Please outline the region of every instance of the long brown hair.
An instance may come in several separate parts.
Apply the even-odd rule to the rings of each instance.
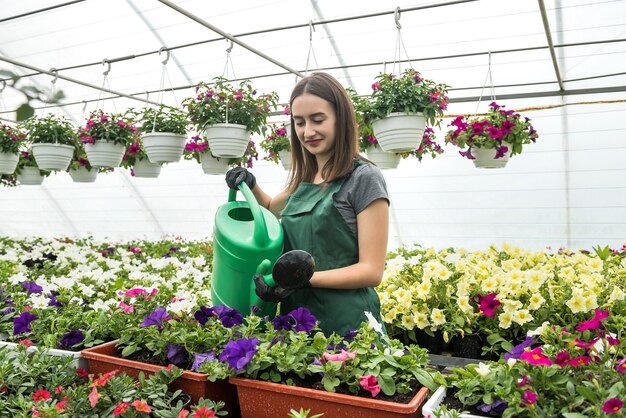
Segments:
[[[352,171],[355,158],[359,158],[358,151],[358,135],[354,109],[351,101],[343,86],[331,75],[321,72],[315,72],[300,80],[294,88],[292,92],[289,104],[291,109],[295,99],[306,93],[317,96],[329,102],[335,111],[336,118],[334,147],[332,156],[322,169],[321,173],[326,183],[345,176]],[[295,125],[292,118],[291,129],[291,136],[292,168],[289,174],[287,185],[289,191],[293,193],[301,182],[312,182],[318,169],[316,157],[303,147],[297,136]]]

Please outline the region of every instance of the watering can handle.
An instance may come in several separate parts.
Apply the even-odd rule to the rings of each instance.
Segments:
[[[267,246],[269,239],[266,223],[260,207],[253,193],[245,182],[241,182],[238,186],[249,206],[254,220],[254,228],[253,239],[256,246],[261,247]],[[237,190],[231,189],[230,188],[229,193],[228,201],[231,202],[236,200],[236,196]]]

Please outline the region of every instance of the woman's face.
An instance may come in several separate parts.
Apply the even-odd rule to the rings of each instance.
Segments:
[[[327,160],[332,154],[335,142],[335,136],[336,114],[331,103],[313,94],[305,93],[294,99],[291,108],[292,116],[298,138],[304,148],[312,154],[318,159]]]

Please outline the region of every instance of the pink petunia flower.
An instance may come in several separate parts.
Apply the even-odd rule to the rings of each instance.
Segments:
[[[523,395],[522,396],[521,400],[522,402],[522,406],[531,405],[532,405],[536,402],[537,398],[537,394],[529,390],[525,390]]]
[[[528,351],[523,352],[520,357],[522,359],[533,365],[544,365],[548,366],[552,365],[552,361],[548,357],[543,354],[541,347],[536,347],[535,349]]]
[[[578,356],[580,357],[576,357],[569,360],[568,363],[569,364],[576,367],[585,365],[591,362],[591,358],[588,356]]]
[[[608,414],[614,414],[620,412],[623,406],[623,401],[622,401],[618,398],[610,398],[604,403],[602,407],[602,411]]]
[[[370,374],[366,376],[361,376],[359,379],[359,383],[363,388],[371,393],[372,397],[376,397],[381,390],[377,380],[376,376]]]
[[[479,300],[479,308],[483,314],[490,317],[494,316],[495,311],[501,304],[496,298],[498,293],[493,293],[485,296],[478,296]]]
[[[90,402],[91,407],[94,408],[96,405],[98,401],[101,396],[98,392],[96,386],[94,386],[88,398]]]

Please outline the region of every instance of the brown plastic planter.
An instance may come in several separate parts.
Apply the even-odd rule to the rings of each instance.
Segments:
[[[241,378],[230,378],[230,382],[237,386],[242,418],[273,418],[287,416],[291,409],[299,410],[301,408],[310,409],[312,414],[324,414],[324,417],[335,418],[403,418],[407,417],[414,418],[422,417],[421,407],[427,396],[428,388],[421,388],[408,404],[402,404],[311,389],[278,384],[263,381]]]
[[[192,403],[196,403],[201,398],[225,402],[225,410],[229,412],[228,417],[240,417],[236,388],[226,380],[208,381],[207,374],[188,371],[183,371],[183,375],[170,385],[173,390],[181,390],[191,396]],[[88,360],[90,373],[106,373],[116,369],[136,378],[142,370],[147,375],[154,374],[164,367],[117,357],[116,340],[102,345],[83,350],[80,355]]]

